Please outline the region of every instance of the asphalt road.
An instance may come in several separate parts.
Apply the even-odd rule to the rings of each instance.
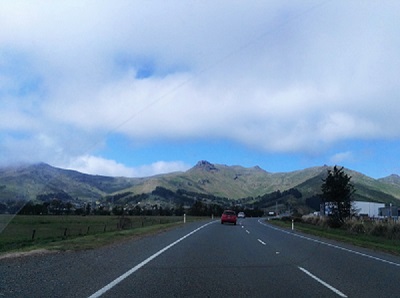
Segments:
[[[49,254],[28,257],[0,260],[0,297],[251,297],[400,297],[398,283],[400,279],[400,258],[393,256],[311,237],[295,232],[278,229],[265,223],[259,219],[246,218],[238,220],[238,225],[222,225],[217,221],[191,223],[179,228],[153,236],[90,251]]]

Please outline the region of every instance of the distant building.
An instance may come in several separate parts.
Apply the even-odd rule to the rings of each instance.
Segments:
[[[386,206],[382,208],[380,208],[380,216],[394,218],[398,218],[400,215],[400,208],[396,206]]]
[[[391,206],[393,205],[387,206],[383,203],[368,202],[362,201],[352,201],[352,208],[355,216],[366,216],[372,218],[382,217],[387,218],[392,218],[396,219],[400,218],[400,208],[397,206]],[[329,202],[321,203],[319,212],[315,212],[314,215],[317,216],[317,214],[322,215],[328,216],[332,214],[332,210],[335,206],[335,203]]]
[[[353,208],[356,214],[356,215],[360,216],[377,217],[381,215],[380,210],[381,208],[385,208],[385,204],[383,203],[379,203],[360,201],[353,201]]]

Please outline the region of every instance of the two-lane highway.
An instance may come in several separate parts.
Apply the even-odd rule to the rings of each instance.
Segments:
[[[238,226],[213,224],[200,230],[183,242],[165,252],[139,271],[106,293],[105,297],[134,296],[153,297],[157,296],[178,297],[186,296],[195,297],[242,297],[247,296],[266,297],[374,297],[387,295],[389,289],[394,289],[400,275],[399,259],[390,262],[387,258],[394,260],[391,256],[377,257],[363,253],[354,248],[348,249],[344,247],[283,231],[256,219],[239,220]]]
[[[247,218],[238,220],[238,225],[221,224],[217,221],[188,224],[184,227],[124,244],[88,252],[67,253],[12,260],[0,260],[1,283],[0,296],[15,297],[29,296],[34,297],[230,297],[363,297],[396,296],[396,285],[400,276],[400,258],[306,236],[272,226],[259,219]],[[20,279],[13,278],[13,274],[18,274]],[[15,265],[19,265],[19,271],[15,271]],[[35,269],[35,275],[28,272]],[[34,279],[28,281],[28,276]],[[44,280],[38,285],[39,280]],[[45,259],[51,258],[51,262]]]

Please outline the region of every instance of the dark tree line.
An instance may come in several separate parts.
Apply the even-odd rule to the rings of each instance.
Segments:
[[[203,201],[197,200],[199,201],[195,201],[191,208],[189,210],[189,215],[196,216],[212,216],[212,215],[216,216],[220,216],[224,210],[222,206],[215,204],[208,204],[201,202]]]
[[[256,203],[254,203],[257,207],[261,208],[270,207],[274,205],[277,202],[281,203],[282,200],[291,197],[298,199],[302,198],[302,195],[300,191],[294,188],[290,189],[282,192],[278,190],[271,193],[266,194],[260,197],[256,198]]]
[[[88,203],[77,208],[73,203],[69,202],[64,202],[58,199],[54,199],[49,202],[38,203],[34,203],[30,201],[25,203],[23,207],[18,211],[18,214],[25,215],[47,215],[51,214],[58,215],[69,215],[76,214],[74,215],[91,214],[91,205]]]
[[[145,200],[149,198],[149,195],[144,193],[140,194],[134,194],[131,192],[123,192],[125,193],[120,193],[113,195],[109,195],[104,198],[105,202],[109,203],[122,204],[137,203]]]
[[[14,213],[38,215],[39,214],[69,214],[82,215],[86,214],[105,215],[163,215],[167,216],[172,215],[180,216],[184,214],[199,216],[220,216],[224,209],[231,209],[237,212],[243,211],[249,216],[257,217],[264,215],[264,209],[275,205],[276,203],[283,204],[288,200],[301,199],[302,195],[300,191],[294,188],[284,191],[277,191],[254,198],[250,197],[234,200],[209,194],[193,192],[181,189],[174,191],[159,186],[150,193],[135,194],[131,192],[125,192],[106,196],[101,199],[99,204],[94,205],[90,203],[74,199],[66,193],[62,192],[49,194],[44,194],[38,195],[36,201],[27,203],[18,207]],[[316,202],[315,198],[310,198],[305,200],[307,204],[316,207]],[[161,204],[151,205],[144,204],[149,199],[153,199],[162,203]],[[0,204],[0,212],[7,213],[9,208]]]

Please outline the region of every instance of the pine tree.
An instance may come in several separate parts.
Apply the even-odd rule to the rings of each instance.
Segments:
[[[345,219],[351,217],[352,213],[352,196],[355,191],[354,186],[350,182],[351,178],[352,177],[344,173],[343,167],[339,169],[336,165],[332,170],[328,170],[328,174],[326,179],[323,179],[323,183],[321,187],[322,193],[322,201],[329,210],[330,222],[331,227],[339,227],[343,224]]]

